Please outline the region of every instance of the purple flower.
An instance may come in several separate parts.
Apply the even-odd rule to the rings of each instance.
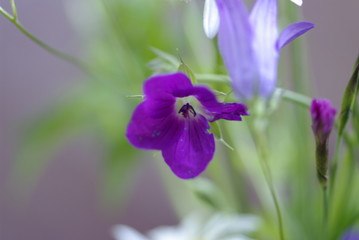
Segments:
[[[327,188],[327,184],[328,176],[327,178],[328,162],[328,154],[327,141],[335,120],[336,109],[332,107],[329,101],[325,99],[313,99],[310,110],[312,119],[312,128],[316,141],[316,164],[317,176],[320,183],[325,190]]]
[[[148,79],[144,84],[144,88],[145,99],[135,110],[128,126],[126,135],[131,144],[138,148],[147,149],[161,150],[165,161],[177,176],[184,179],[196,177],[204,170],[213,157],[215,148],[214,138],[213,134],[208,132],[209,126],[208,122],[212,122],[221,119],[240,121],[242,115],[247,115],[246,106],[238,103],[221,103],[217,101],[215,96],[208,88],[201,86],[193,86],[189,78],[182,73],[174,73],[174,74],[154,76]]]
[[[335,118],[336,110],[331,104],[329,100],[323,99],[313,99],[310,110],[311,112],[312,122],[312,126],[313,132],[316,137],[317,142],[322,143],[326,142],[327,138],[328,138],[333,126]]]
[[[220,19],[219,16],[218,9],[215,2],[217,0],[205,0],[203,18],[203,23],[204,31],[207,37],[211,39],[215,37],[215,35],[217,35],[219,28]],[[303,0],[290,0],[294,3],[299,6],[303,5]]]
[[[219,11],[220,19],[220,26],[218,36],[219,49],[232,81],[234,91],[239,98],[245,100],[249,100],[258,95],[264,98],[269,97],[275,89],[277,77],[277,67],[280,49],[315,26],[311,23],[307,22],[300,22],[289,25],[278,37],[277,16],[277,0],[257,0],[250,14],[241,0],[216,0]]]

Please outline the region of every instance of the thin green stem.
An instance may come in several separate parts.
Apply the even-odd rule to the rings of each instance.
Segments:
[[[311,98],[305,95],[298,93],[294,92],[290,90],[279,88],[278,89],[277,87],[276,92],[279,91],[279,93],[282,97],[283,99],[294,103],[306,108],[309,108],[311,104],[312,100]]]
[[[12,16],[5,10],[1,7],[0,8],[0,13],[6,17],[9,21],[13,22],[16,18]]]
[[[235,202],[234,203],[234,207],[235,207],[237,211],[240,211],[242,209],[243,209],[241,198],[242,195],[243,197],[243,189],[238,187],[238,181],[240,181],[240,176],[239,172],[238,172],[234,162],[231,158],[231,152],[227,151],[224,152],[227,154],[226,159],[228,160],[227,162],[228,164],[225,169],[228,174],[228,176],[233,197]]]
[[[339,154],[342,137],[343,136],[339,135],[336,142],[335,153],[333,160],[333,163],[331,168],[330,171],[329,180],[330,178],[329,185],[329,190],[330,198],[332,199],[335,186],[336,176],[338,165],[339,158]]]
[[[229,84],[231,81],[228,75],[210,74],[195,74],[196,77],[199,82],[214,83],[222,83]]]
[[[334,158],[333,159],[332,167],[330,168],[329,181],[329,201],[328,203],[328,199],[325,199],[325,207],[324,211],[326,211],[326,215],[325,217],[327,218],[324,227],[325,225],[325,230],[324,234],[328,234],[328,221],[329,215],[328,217],[330,207],[333,207],[334,192],[335,186],[336,176],[338,165],[339,154],[342,136],[340,135],[339,135],[336,142]],[[325,197],[328,198],[327,193]],[[325,237],[329,236],[327,235],[323,236]]]
[[[117,87],[110,83],[105,81],[101,78],[98,78],[91,69],[86,63],[77,58],[62,52],[52,47],[39,39],[24,28],[18,20],[16,9],[15,2],[12,3],[13,11],[15,15],[13,16],[1,7],[0,8],[0,13],[8,19],[17,28],[27,37],[32,41],[45,50],[51,54],[77,67],[87,74],[93,79],[98,82],[101,82],[103,85],[108,87],[112,91],[117,94],[120,93],[122,96],[123,92],[119,91]]]
[[[14,19],[17,19],[17,10],[15,2],[15,0],[11,0],[11,4],[13,16]]]
[[[50,46],[39,39],[33,35],[28,31],[24,28],[18,20],[17,15],[13,16],[1,7],[0,8],[0,13],[10,21],[17,28],[27,37],[39,46],[48,52],[57,57],[63,59],[63,60],[72,64],[84,71],[84,72],[89,73],[89,69],[85,63],[84,63],[80,60],[72,56],[62,52]],[[13,4],[13,9],[15,9],[16,9],[14,3]],[[14,10],[14,13],[16,13]]]
[[[328,208],[329,210],[328,203],[328,192],[326,187],[324,188],[323,189],[323,239],[328,239]]]
[[[277,216],[278,220],[279,230],[280,240],[284,240],[285,239],[284,235],[284,231],[281,211],[280,206],[275,190],[269,166],[267,162],[268,161],[268,157],[267,144],[264,133],[257,128],[253,127],[251,132],[252,132],[257,149],[260,159],[260,165],[270,192],[272,198],[274,203]]]

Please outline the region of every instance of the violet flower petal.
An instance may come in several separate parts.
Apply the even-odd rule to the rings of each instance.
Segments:
[[[147,112],[151,117],[156,118],[162,118],[168,116],[176,110],[174,110],[176,99],[173,95],[174,91],[182,89],[188,89],[193,87],[191,82],[189,78],[185,74],[181,73],[173,73],[175,74],[161,75],[155,76],[148,79],[144,84],[144,89],[143,89],[147,103],[145,107]]]
[[[177,97],[195,96],[198,101],[203,105],[203,107],[209,110],[212,108],[218,107],[221,103],[218,102],[214,93],[206,87],[202,86],[194,86],[196,87],[192,87],[189,89],[179,89],[174,92],[174,95]]]
[[[174,173],[179,177],[183,179],[193,178],[197,176],[202,172],[203,172],[213,157],[215,148],[214,135],[208,132],[209,126],[207,121],[202,115],[197,116],[199,117],[188,120],[189,121],[184,120],[184,130],[179,139],[177,139],[176,143],[167,148],[162,150],[162,154],[166,162]]]
[[[237,103],[225,103],[221,104],[221,109],[216,111],[218,112],[216,114],[215,112],[213,119],[210,120],[210,122],[213,122],[219,119],[223,119],[233,121],[240,121],[242,120],[241,115],[248,115],[247,111],[247,107],[245,105]]]
[[[256,72],[257,64],[255,60],[252,45],[253,33],[249,22],[248,11],[241,0],[217,0],[217,4],[220,16],[220,27],[218,35],[218,41],[219,49],[227,69],[232,80],[232,85],[238,98],[246,100],[251,98],[253,94],[253,85]]]
[[[257,85],[254,90],[258,91],[259,95],[265,98],[271,95],[275,88],[277,77],[277,67],[279,54],[276,48],[276,44],[278,36],[277,19],[277,0],[257,0],[250,14],[250,22],[253,29],[254,38],[253,39],[253,50],[255,48],[258,65],[259,77],[259,81],[256,81]]]
[[[239,115],[248,115],[246,106],[242,104],[238,103],[221,103],[217,101],[216,97],[212,91],[205,87],[198,86],[187,89],[176,90],[173,94],[177,97],[185,97],[190,95],[195,96],[202,105],[204,109],[206,115],[208,115],[208,119],[211,123],[219,119],[233,120],[237,121],[241,121],[242,119]]]
[[[146,110],[146,105],[148,104],[148,100],[140,104],[135,110],[133,114],[132,118],[127,128],[126,136],[130,143],[136,147],[144,149],[148,149],[161,150],[173,144],[177,141],[179,137],[182,133],[184,128],[184,122],[179,120],[177,116],[173,113],[163,118],[155,118],[151,117]]]
[[[219,119],[233,120],[237,121],[241,121],[242,119],[239,115],[248,115],[246,106],[242,104],[238,103],[222,103],[218,102],[215,95],[208,89],[204,87],[193,87],[192,91],[192,95],[194,95],[205,108],[207,114],[213,117],[208,119],[211,123]]]
[[[334,124],[335,118],[336,110],[331,104],[329,100],[323,99],[313,99],[310,110],[311,111],[312,123],[312,128],[315,136],[318,141],[322,142],[326,141],[331,131]]]
[[[281,49],[283,47],[292,41],[308,31],[313,28],[314,28],[314,24],[309,22],[298,22],[290,25],[283,30],[277,42],[277,50]]]

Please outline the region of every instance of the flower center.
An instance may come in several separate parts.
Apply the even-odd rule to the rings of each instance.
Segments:
[[[196,112],[192,106],[188,103],[187,103],[183,105],[178,112],[179,113],[181,113],[184,118],[188,118],[190,114],[192,114],[194,118],[196,116]]]

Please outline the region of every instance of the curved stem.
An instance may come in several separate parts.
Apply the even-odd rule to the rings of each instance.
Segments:
[[[0,13],[5,17],[13,24],[27,37],[39,46],[48,52],[57,57],[63,59],[63,60],[72,64],[84,71],[84,72],[89,73],[89,69],[84,62],[72,56],[62,52],[50,46],[33,35],[28,31],[24,28],[18,20],[17,15],[13,16],[1,7],[0,8]]]
[[[252,127],[251,131],[256,145],[256,147],[260,157],[260,165],[270,192],[272,198],[274,203],[277,216],[278,220],[279,230],[280,240],[284,240],[284,231],[281,211],[280,209],[280,205],[277,197],[276,194],[270,170],[268,163],[268,157],[267,144],[264,133],[256,127]]]

